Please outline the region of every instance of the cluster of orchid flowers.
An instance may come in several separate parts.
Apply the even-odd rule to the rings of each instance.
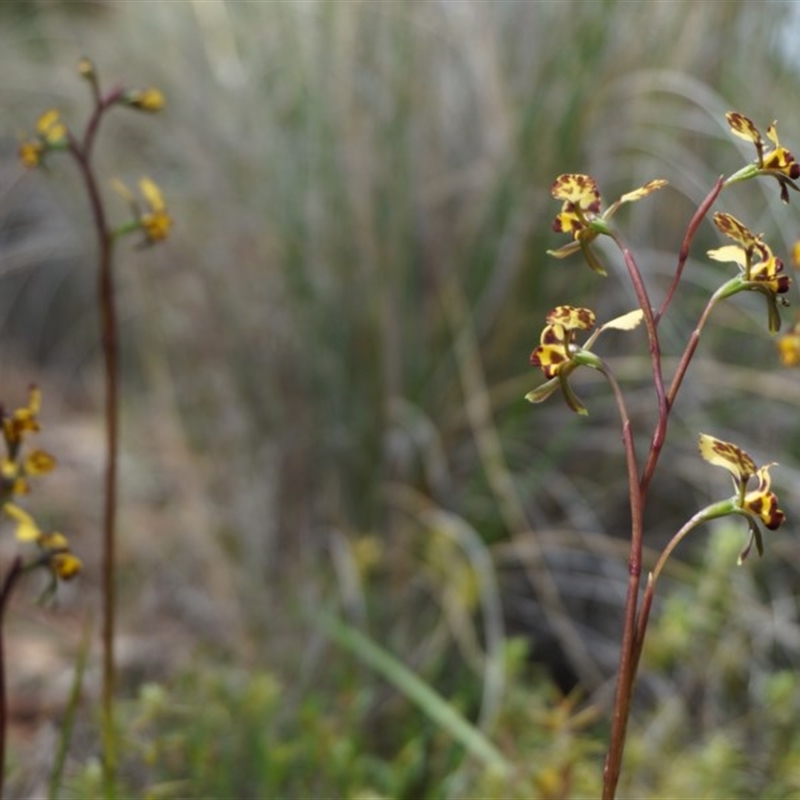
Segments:
[[[0,423],[6,451],[0,462],[0,506],[4,514],[16,523],[16,536],[19,541],[34,544],[38,547],[38,554],[25,568],[47,567],[55,578],[69,580],[81,571],[82,561],[71,551],[68,538],[58,531],[43,532],[32,516],[14,501],[16,497],[26,495],[31,491],[31,479],[51,472],[56,466],[56,459],[45,450],[37,448],[29,449],[27,442],[30,436],[41,431],[38,416],[41,403],[41,391],[36,387],[30,387],[28,405],[9,412],[0,406]]]
[[[78,65],[78,72],[90,85],[95,101],[95,111],[82,141],[77,138],[62,119],[60,111],[56,109],[49,109],[42,114],[37,121],[34,134],[22,136],[18,149],[19,157],[23,165],[29,168],[46,167],[48,155],[53,152],[68,151],[80,162],[87,158],[92,145],[100,116],[113,106],[121,106],[152,113],[163,110],[166,103],[163,93],[158,88],[130,89],[114,88],[104,96],[101,92],[97,71],[89,59],[81,58]],[[139,180],[139,198],[122,181],[114,180],[112,186],[128,204],[133,218],[113,232],[114,238],[138,230],[144,234],[143,244],[152,244],[166,239],[172,227],[172,220],[167,210],[160,188],[149,178],[145,177]]]
[[[586,416],[587,410],[570,385],[569,378],[579,366],[588,366],[610,377],[603,360],[591,350],[601,332],[608,329],[633,329],[643,319],[643,311],[632,312],[597,327],[594,311],[562,304],[548,313],[539,344],[530,355],[530,365],[542,369],[546,382],[525,396],[532,403],[542,402],[559,388],[568,406],[576,413]],[[714,215],[713,222],[719,231],[735,243],[708,251],[707,256],[716,261],[736,264],[740,272],[720,287],[709,302],[709,309],[718,301],[743,291],[754,291],[764,296],[767,304],[769,331],[775,334],[782,326],[778,306],[788,305],[784,297],[793,281],[761,234],[755,234],[732,215],[720,212]],[[619,242],[609,222],[621,205],[639,200],[667,185],[665,180],[654,180],[622,196],[604,211],[597,182],[590,175],[565,173],[557,178],[551,188],[551,195],[563,204],[552,225],[554,231],[571,235],[572,241],[548,254],[561,259],[581,251],[591,270],[603,276],[607,273],[591,245],[598,236],[607,235]],[[763,552],[759,523],[774,531],[784,522],[785,517],[771,488],[769,470],[774,463],[757,468],[751,457],[735,445],[702,433],[699,444],[701,456],[709,462],[727,469],[732,474],[736,493],[730,500],[709,506],[705,519],[732,514],[743,515],[749,522],[751,537],[740,558],[745,559],[754,541],[759,552]],[[737,112],[729,112],[726,117],[732,133],[756,146],[756,160],[724,181],[723,187],[760,175],[770,176],[779,182],[782,201],[789,202],[789,189],[799,191],[800,165],[786,148],[780,145],[774,122],[767,128],[766,140],[750,119]],[[799,321],[778,343],[780,359],[787,366],[800,365],[800,325]],[[800,269],[800,244],[798,240],[792,255],[794,266]],[[748,485],[754,477],[757,487],[748,491]]]

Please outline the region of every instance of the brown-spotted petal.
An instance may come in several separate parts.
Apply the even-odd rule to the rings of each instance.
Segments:
[[[547,321],[548,325],[561,325],[565,331],[578,329],[583,330],[590,330],[594,327],[596,318],[594,312],[587,308],[574,307],[567,305],[562,305],[553,309],[547,316]]]
[[[556,178],[551,187],[552,196],[584,211],[598,212],[600,208],[600,194],[595,180],[591,176],[580,174],[562,174]]]
[[[668,181],[663,179],[656,179],[650,181],[637,189],[622,195],[618,202],[621,203],[634,202],[668,185]]]
[[[737,136],[758,146],[762,145],[763,141],[759,130],[749,118],[739,112],[734,111],[726,112],[726,118],[732,132]]]
[[[759,517],[766,527],[771,530],[775,530],[785,521],[785,514],[778,506],[778,497],[770,490],[771,482],[768,469],[775,463],[760,467],[757,472],[758,484],[756,489],[746,494],[743,503],[743,509]]]
[[[739,486],[744,486],[751,477],[756,474],[756,466],[752,458],[744,451],[734,444],[720,440],[707,434],[700,434],[699,441],[699,450],[702,457],[710,463],[722,467],[730,472]]]
[[[536,348],[531,355],[530,360],[531,365],[537,367],[541,368],[546,378],[552,378],[556,376],[564,365],[570,362],[563,343],[554,345],[544,344]]]
[[[721,212],[714,214],[713,220],[717,228],[724,234],[738,243],[747,250],[754,248],[759,244],[760,238],[752,233],[744,224],[731,215]]]

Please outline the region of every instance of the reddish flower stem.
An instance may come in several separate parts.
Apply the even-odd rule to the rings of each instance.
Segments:
[[[719,299],[719,292],[716,292],[709,300],[700,318],[696,327],[691,336],[683,353],[671,383],[667,396],[668,409],[670,412],[692,358],[696,350],[703,329],[712,311]]]
[[[91,151],[103,112],[112,106],[119,97],[120,90],[115,90],[104,98],[98,98],[92,115],[87,125],[82,142],[71,141],[70,150],[77,163],[88,194],[98,244],[98,300],[104,369],[105,407],[104,411],[106,443],[102,547],[103,613],[102,633],[103,653],[102,708],[104,754],[103,763],[104,781],[107,797],[113,797],[116,768],[116,743],[114,717],[115,670],[114,647],[116,608],[115,564],[116,558],[116,540],[117,476],[119,430],[118,325],[112,268],[113,236],[108,225],[100,191],[91,163]]]
[[[603,774],[603,800],[614,800],[620,774],[636,668],[635,651],[635,637],[639,588],[642,565],[643,535],[643,513],[646,489],[639,476],[634,460],[627,456],[630,487],[630,499],[632,518],[629,557],[629,577],[619,661],[610,741]],[[647,332],[660,420],[653,435],[651,451],[661,449],[666,429],[668,409],[663,379],[659,339],[652,306],[640,271],[631,253],[616,234],[614,238],[623,255],[633,287],[643,313]],[[634,448],[630,422],[626,414],[623,423],[623,438],[626,443],[626,453]],[[631,475],[632,464],[637,474]]]
[[[635,445],[630,422],[622,392],[612,373],[605,366],[602,371],[611,386],[622,422],[622,433],[628,473],[631,516],[631,546],[629,566],[629,579],[625,609],[625,616],[617,677],[611,736],[603,774],[603,800],[613,800],[619,778],[630,710],[633,683],[637,666],[635,633],[637,604],[641,571],[641,559],[643,532],[643,505]]]
[[[697,209],[691,219],[681,246],[676,271],[672,283],[655,318],[656,326],[671,303],[681,278],[683,270],[687,261],[692,242],[700,225],[725,185],[724,177],[720,176],[712,189]]]
[[[641,609],[638,609],[643,543],[643,516],[646,494],[665,441],[671,408],[697,346],[703,328],[718,298],[717,293],[710,299],[685,349],[670,386],[669,393],[665,391],[657,326],[673,298],[682,275],[694,237],[700,225],[724,186],[721,176],[690,220],[679,254],[678,264],[672,284],[657,314],[653,310],[641,273],[630,251],[615,233],[613,238],[621,251],[646,324],[658,409],[658,416],[644,471],[630,487],[632,519],[629,558],[629,580],[627,593],[610,740],[603,773],[603,800],[614,800],[620,775],[633,690],[653,598],[654,580],[648,581]],[[623,437],[626,442],[626,453],[633,443],[628,416],[623,419]],[[628,456],[629,478],[631,461]]]

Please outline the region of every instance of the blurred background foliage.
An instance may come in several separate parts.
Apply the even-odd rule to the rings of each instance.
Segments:
[[[177,225],[169,244],[146,253],[120,252],[117,270],[124,320],[125,392],[121,586],[128,633],[119,646],[131,705],[131,786],[155,796],[335,796],[340,797],[589,796],[597,793],[625,586],[628,501],[615,409],[605,385],[581,375],[580,392],[592,416],[579,420],[556,399],[532,409],[521,397],[541,380],[526,364],[548,310],[561,302],[591,306],[605,320],[636,305],[618,257],[606,250],[607,281],[576,259],[554,261],[552,179],[561,172],[591,172],[608,201],[654,177],[668,178],[671,186],[618,216],[658,303],[670,280],[687,220],[720,174],[734,172],[753,154],[728,132],[723,112],[741,110],[763,128],[777,116],[783,144],[800,151],[796,14],[790,3],[595,0],[362,2],[15,2],[0,5],[0,279],[1,361],[9,403],[34,379],[46,388],[46,423],[62,465],[59,491],[41,498],[91,566],[82,586],[65,594],[55,615],[24,615],[17,634],[43,633],[80,616],[96,599],[91,563],[97,544],[100,405],[92,243],[87,210],[66,160],[24,178],[15,158],[16,136],[52,105],[80,126],[89,103],[74,67],[81,54],[93,58],[105,84],[159,85],[169,105],[157,119],[120,111],[105,128],[97,155],[103,174],[133,183],[144,172],[160,182]],[[729,489],[695,454],[698,431],[738,442],[760,462],[781,461],[773,476],[790,522],[769,539],[763,561],[734,567],[745,530],[699,533],[673,569],[649,643],[623,792],[630,796],[800,796],[800,745],[794,725],[800,633],[794,588],[800,567],[794,542],[800,445],[797,374],[780,371],[761,298],[739,296],[716,311],[679,399],[647,515],[649,556],[695,509]],[[487,733],[520,770],[511,783],[481,769],[405,698],[317,631],[307,613],[321,607],[340,612],[419,674]],[[708,295],[729,274],[702,254],[720,238],[704,224],[663,332],[667,368],[673,365]],[[731,188],[717,205],[762,232],[783,257],[800,234],[796,199],[785,209],[772,181]],[[625,384],[643,448],[655,418],[644,335],[608,334],[601,346]],[[90,722],[74,739],[70,796],[91,796],[95,770]],[[34,794],[38,784],[20,744],[18,787]],[[108,192],[113,211],[123,220],[126,208]]]

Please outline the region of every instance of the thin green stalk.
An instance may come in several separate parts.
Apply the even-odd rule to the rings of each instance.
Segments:
[[[321,629],[338,644],[351,652],[390,682],[432,719],[462,744],[469,753],[502,775],[510,775],[513,771],[513,766],[493,744],[449,703],[393,656],[359,631],[331,615],[320,613],[313,617]]]
[[[730,501],[723,501],[707,507],[693,515],[678,531],[668,543],[660,555],[655,566],[649,575],[637,624],[635,651],[635,666],[637,667],[640,660],[646,633],[657,581],[673,551],[691,531],[701,524],[724,514],[730,513]]]
[[[48,800],[57,800],[58,792],[62,782],[63,773],[79,700],[91,642],[91,623],[87,620],[83,640],[79,650],[75,668],[75,673],[65,714],[62,724],[53,768],[48,785]]]

